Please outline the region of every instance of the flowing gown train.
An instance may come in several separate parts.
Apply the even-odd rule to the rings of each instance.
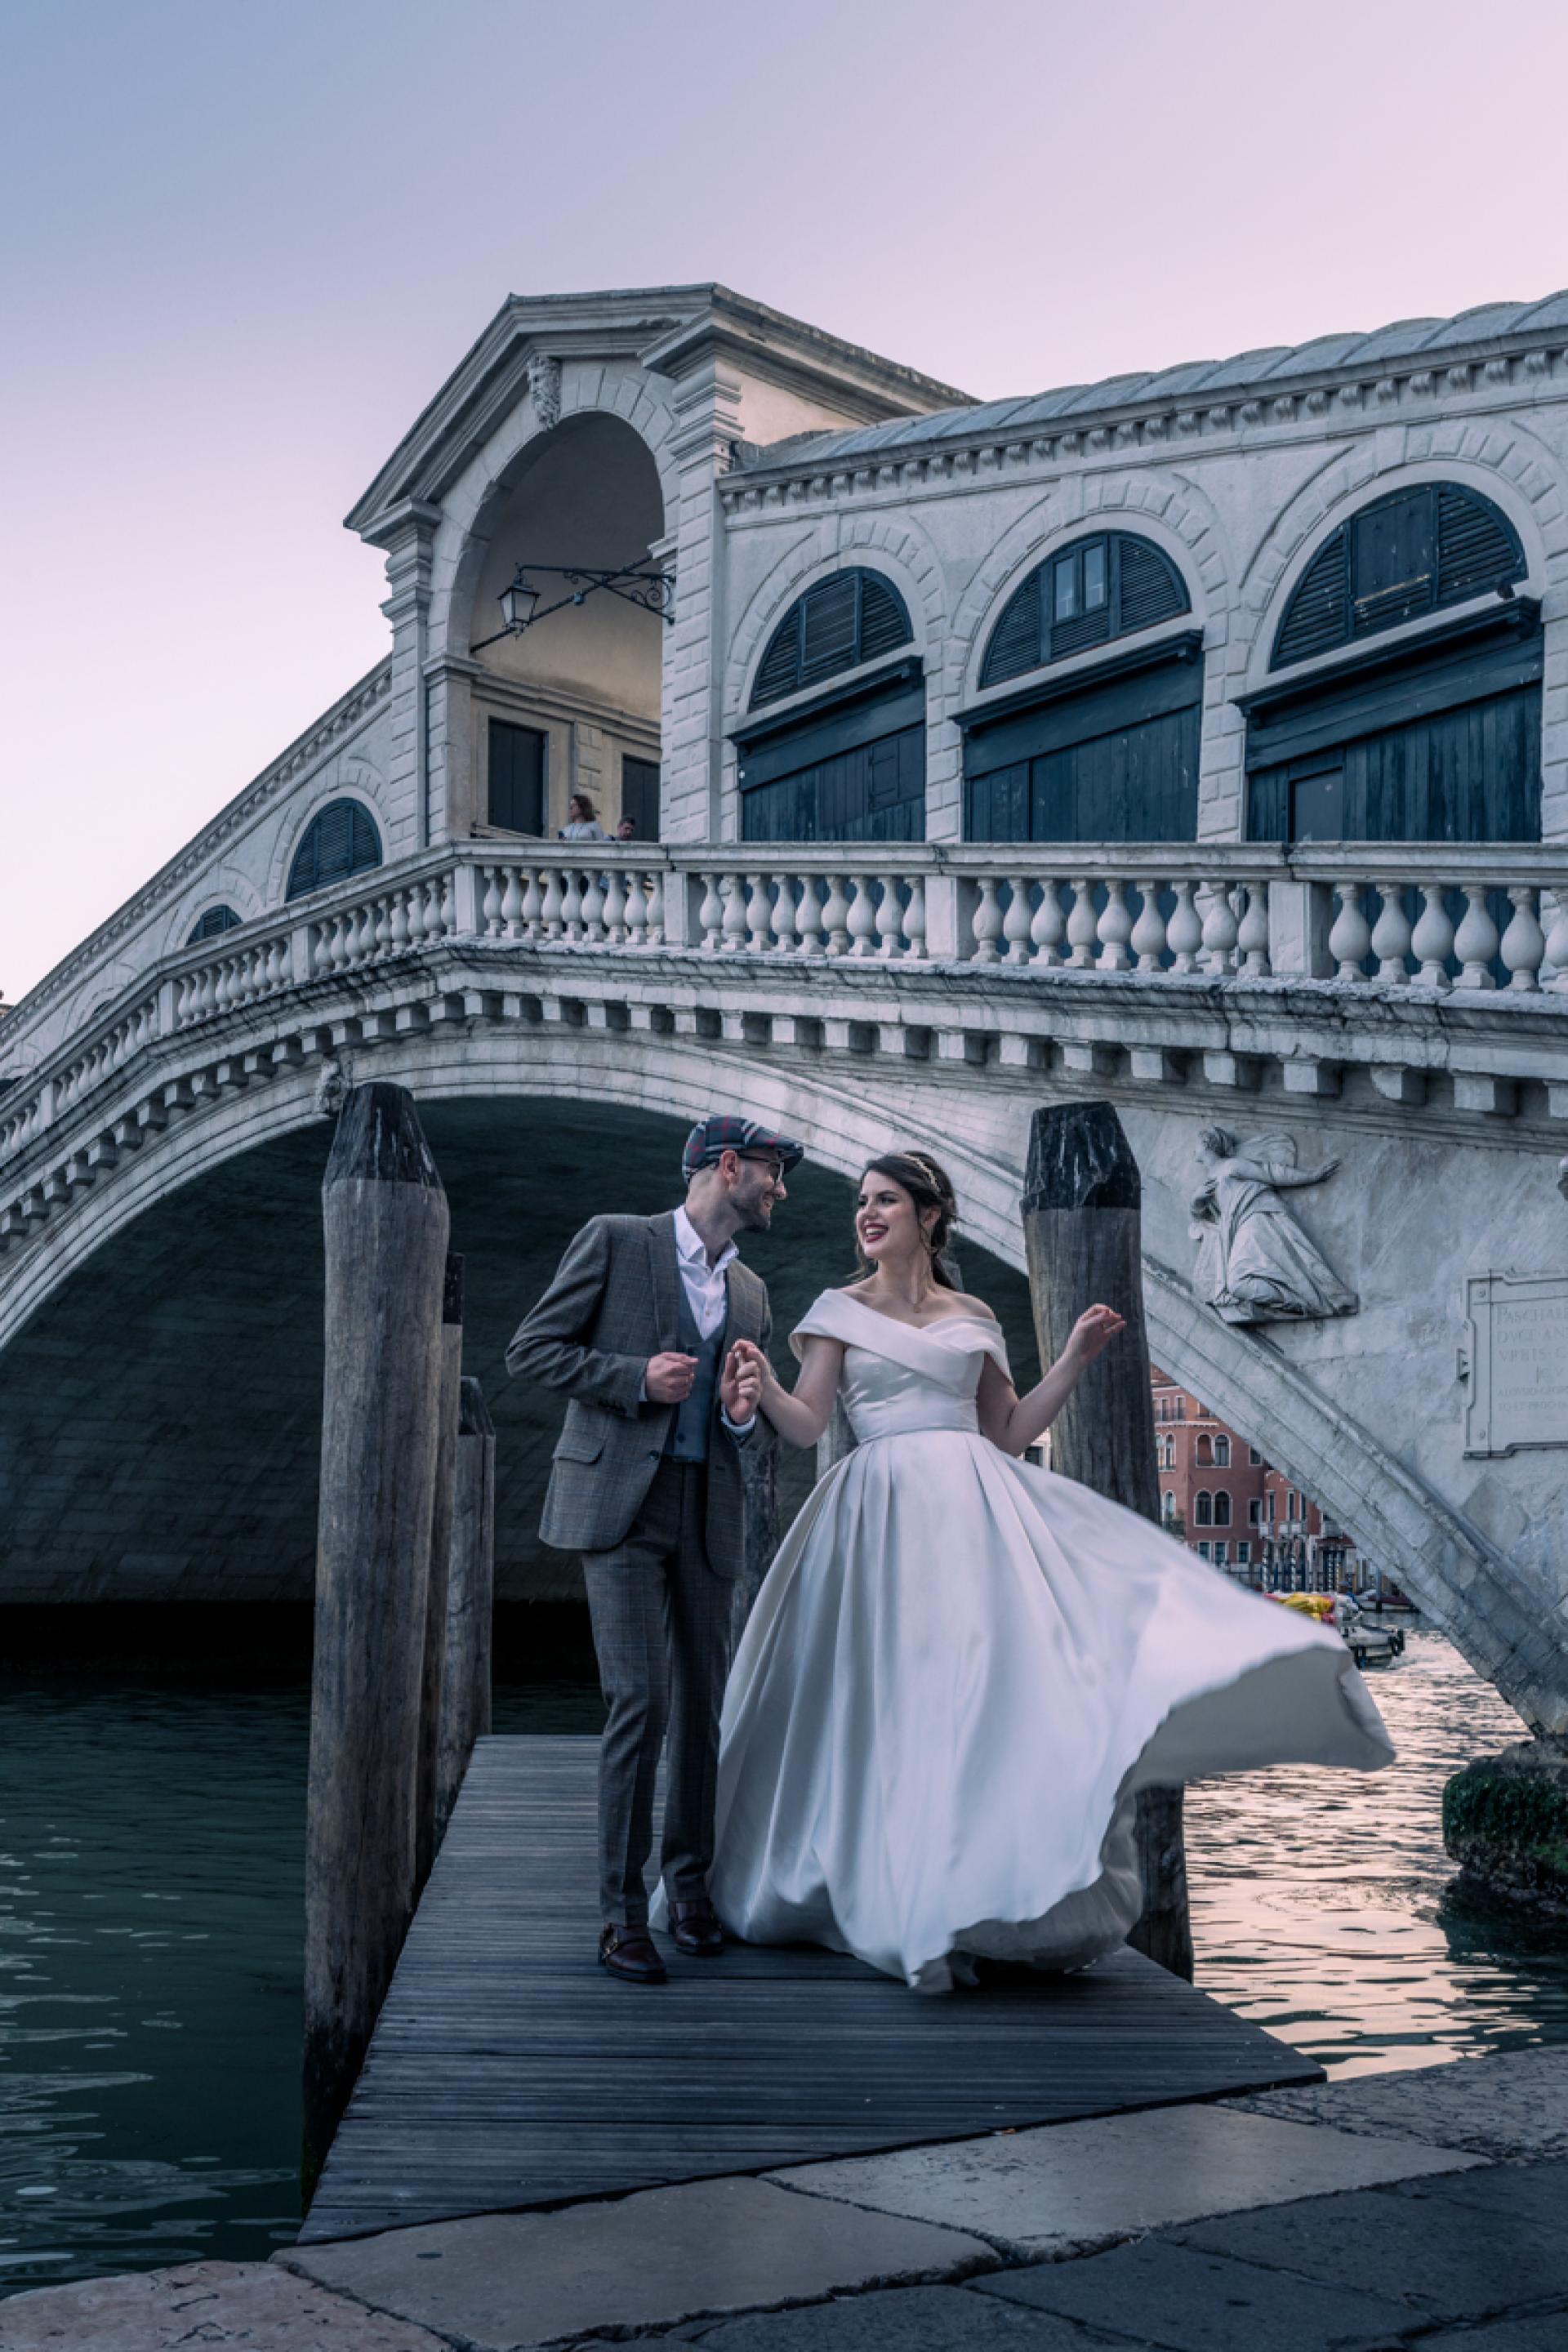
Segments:
[[[764,1944],[808,1940],[849,1952],[924,1990],[946,1990],[976,1955],[1069,1969],[1121,1944],[1140,1909],[1131,1801],[1138,1788],[1287,1761],[1374,1769],[1393,1758],[1382,1720],[1339,1635],[1239,1587],[1143,1519],[1071,1480],[1005,1456],[979,1433],[975,1399],[984,1357],[1006,1363],[995,1324],[963,1313],[917,1331],[832,1290],[820,1297],[791,1339],[820,1334],[846,1342],[841,1392],[858,1444],[808,1497],[764,1580],[738,1650],[724,1699],[711,1893],[722,1919],[742,1938]]]

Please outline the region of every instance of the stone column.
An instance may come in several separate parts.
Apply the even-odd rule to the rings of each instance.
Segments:
[[[428,633],[434,533],[442,518],[440,509],[413,499],[395,509],[368,539],[385,551],[389,593],[382,608],[392,626],[391,750],[386,807],[397,838],[385,844],[389,853],[407,853],[428,845],[434,836],[430,782],[428,687],[425,672],[429,651]]]
[[[721,839],[722,772],[721,697],[727,640],[718,478],[729,468],[731,446],[740,436],[741,383],[708,336],[678,344],[649,362],[674,379],[674,426],[669,446],[678,469],[677,510],[666,513],[666,553],[672,543],[677,577],[674,627],[666,631],[662,709],[662,831],[668,842]]]

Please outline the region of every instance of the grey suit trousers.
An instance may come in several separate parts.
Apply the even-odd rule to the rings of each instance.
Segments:
[[[646,1925],[649,1903],[643,1872],[652,1849],[655,1779],[668,1725],[669,1746],[660,1870],[672,1900],[705,1896],[713,1848],[720,1707],[730,1662],[734,1585],[709,1566],[705,1540],[708,1465],[662,1460],[626,1538],[610,1550],[582,1556],[594,1638],[608,1715],[599,1756],[598,1821],[602,1918],[619,1927]]]

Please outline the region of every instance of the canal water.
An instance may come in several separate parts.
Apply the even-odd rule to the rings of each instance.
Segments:
[[[0,2291],[200,2257],[263,2258],[296,2229],[301,1885],[308,1695],[302,1690],[226,1692],[113,1686],[101,1683],[0,1685]],[[1415,1633],[1402,1664],[1371,1678],[1402,1754],[1397,1767],[1371,1778],[1279,1770],[1193,1790],[1188,1817],[1200,1984],[1343,2074],[1568,2038],[1568,1943],[1450,1912],[1437,1822],[1442,1780],[1465,1761],[1521,1736],[1513,1715],[1436,1635]],[[499,1691],[498,1730],[595,1728],[595,1694],[571,1689]]]

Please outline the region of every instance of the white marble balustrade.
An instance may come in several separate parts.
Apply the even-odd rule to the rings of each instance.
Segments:
[[[1568,872],[1557,888],[1493,872],[1468,879],[1462,848],[1444,872],[1435,872],[1425,860],[1392,876],[1384,869],[1372,876],[1348,859],[1333,881],[1334,914],[1328,939],[1333,977],[1344,983],[1481,992],[1503,986],[1510,993],[1568,992]]]

